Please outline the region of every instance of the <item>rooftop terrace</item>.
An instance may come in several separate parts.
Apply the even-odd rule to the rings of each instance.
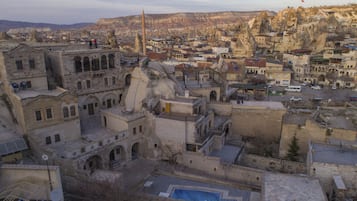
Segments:
[[[264,181],[262,193],[263,200],[270,201],[294,201],[292,200],[300,201],[304,200],[313,201],[328,201],[325,197],[324,193],[317,179],[311,179],[307,177],[296,176],[284,174],[279,174],[267,173],[264,178]]]
[[[311,144],[312,148],[311,152],[312,154],[312,162],[325,163],[330,163],[344,165],[351,165],[353,166],[357,164],[357,149],[350,148],[343,146],[334,145],[326,144],[313,143]]]

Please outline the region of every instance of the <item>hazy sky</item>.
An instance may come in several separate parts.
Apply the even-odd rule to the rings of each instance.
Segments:
[[[276,11],[291,6],[296,7],[300,6],[307,7],[325,5],[348,4],[356,1],[354,0],[304,0],[304,3],[300,0],[125,0],[37,0],[1,0],[0,13],[0,19],[36,22],[59,23],[68,24],[80,22],[95,22],[97,19],[140,14],[142,9],[147,13],[162,13],[185,12],[227,11],[236,11],[259,10],[267,9]]]

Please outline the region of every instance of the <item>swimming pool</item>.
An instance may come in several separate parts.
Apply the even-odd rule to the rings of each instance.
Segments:
[[[220,193],[216,192],[210,192],[195,190],[177,189],[175,189],[172,193],[170,197],[175,199],[179,199],[187,201],[220,201]]]

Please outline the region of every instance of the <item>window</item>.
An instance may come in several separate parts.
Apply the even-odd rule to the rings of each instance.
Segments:
[[[39,121],[43,120],[42,119],[41,111],[39,110],[37,111],[35,111],[36,120]]]
[[[114,56],[115,58],[114,54],[109,54],[109,68],[114,68],[115,67],[114,64],[115,66],[114,62],[115,64],[114,60]]]
[[[92,62],[92,69],[93,71],[97,71],[100,70],[99,65],[99,59],[93,59]]]
[[[83,62],[83,70],[85,71],[89,71],[90,69],[90,62],[88,57],[84,57]]]
[[[116,149],[116,154],[120,154],[121,153],[121,149],[119,148]]]
[[[136,132],[136,127],[134,127],[133,129],[133,133],[135,136]]]
[[[82,66],[81,57],[77,56],[74,58],[75,71],[76,73],[81,72],[82,72]]]
[[[49,108],[47,109],[46,110],[46,118],[48,119],[52,119],[52,110],[53,109]]]
[[[139,131],[141,134],[142,130],[142,125],[140,125],[139,127]]]
[[[87,109],[87,105],[83,105],[83,110],[86,110]]]
[[[31,81],[26,81],[26,88],[31,88],[32,86],[32,85]]]
[[[108,78],[104,78],[105,87],[106,86],[108,86]]]
[[[63,116],[64,118],[68,118],[69,116],[69,112],[68,107],[63,107]]]
[[[112,85],[115,85],[116,83],[116,77],[112,77]]]
[[[55,142],[60,142],[60,135],[59,134],[55,134]]]
[[[91,85],[90,80],[86,80],[86,86],[87,88],[91,88]]]
[[[70,112],[71,116],[76,116],[76,110],[75,106],[70,106]]]
[[[29,61],[29,65],[30,69],[35,69],[35,60],[34,59],[30,59]]]
[[[82,85],[81,81],[78,81],[77,84],[77,89],[80,90],[82,89]]]
[[[107,59],[106,55],[102,55],[101,58],[101,68],[103,69],[107,69]]]
[[[23,68],[22,60],[17,60],[16,63],[17,70],[22,70]]]
[[[50,144],[51,144],[51,136],[47,136],[45,139],[47,145]]]

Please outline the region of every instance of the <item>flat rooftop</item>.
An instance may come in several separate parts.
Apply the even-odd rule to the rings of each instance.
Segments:
[[[354,124],[353,123],[351,119],[347,118],[345,117],[347,116],[330,116],[328,122],[329,127],[334,128],[338,128],[348,130],[357,130],[357,126]]]
[[[193,115],[177,113],[160,113],[159,118],[163,118],[168,119],[180,121],[195,121],[195,122],[199,120],[201,118],[203,118],[203,115]]]
[[[127,111],[125,107],[119,106],[114,106],[114,107],[107,109],[102,110],[103,113],[108,113],[116,116],[126,121],[132,121],[137,119],[142,118],[145,116],[143,112],[135,112]]]
[[[311,116],[311,114],[301,113],[297,114],[288,114],[284,115],[283,120],[284,123],[287,124],[288,124],[305,125],[307,118],[308,120]]]
[[[61,88],[57,88],[53,90],[28,90],[30,89],[23,90],[19,90],[19,91],[15,93],[20,99],[32,98],[40,96],[58,96],[68,91],[66,90]]]
[[[171,102],[184,103],[195,104],[199,102],[200,100],[200,99],[196,97],[190,97],[192,96],[188,97],[182,96],[177,96],[173,99],[166,99],[162,98],[161,100],[163,100],[165,102]]]
[[[234,164],[237,158],[241,152],[242,151],[242,147],[235,146],[229,145],[225,145],[219,150],[215,150],[210,153],[209,156],[219,157],[221,161],[222,162],[226,164]]]
[[[238,105],[236,101],[231,101],[233,108],[250,109],[263,109],[280,110],[287,110],[281,102],[265,101],[244,101],[243,103],[239,104]]]
[[[312,179],[307,177],[295,176],[286,174],[282,174],[266,173],[264,178],[264,182],[262,192],[262,200],[269,201],[294,201],[292,200],[301,201],[305,200],[308,201],[327,201],[324,192],[321,187],[317,179]]]
[[[190,81],[186,81],[186,83],[183,81],[179,81],[179,83],[181,86],[185,86],[190,89],[208,88],[217,87],[219,87],[219,85],[212,81],[209,81],[201,83],[199,81],[195,80],[188,80]]]
[[[330,163],[344,165],[350,165],[355,166],[357,163],[357,149],[350,148],[343,146],[327,144],[313,143],[311,144],[312,148],[312,160],[313,162],[326,163]]]

